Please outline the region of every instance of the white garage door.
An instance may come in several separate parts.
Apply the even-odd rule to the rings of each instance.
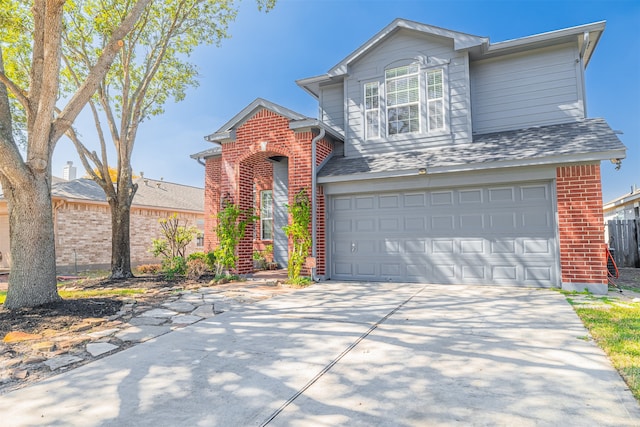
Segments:
[[[551,182],[480,187],[333,196],[330,200],[330,278],[344,280],[400,281],[417,281],[442,284],[462,283],[479,284],[500,284],[538,286],[557,286],[557,250]]]

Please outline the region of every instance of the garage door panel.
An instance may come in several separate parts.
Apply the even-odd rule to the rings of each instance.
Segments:
[[[458,190],[459,200],[460,204],[465,205],[474,205],[481,204],[483,200],[483,193],[482,189],[471,189],[467,190]]]
[[[480,254],[484,253],[484,240],[462,240],[460,243],[460,252],[463,254]]]
[[[355,231],[360,232],[372,232],[376,230],[375,223],[376,223],[375,219],[371,218],[367,218],[363,219],[358,219],[354,220],[355,224]]]
[[[521,188],[521,199],[524,201],[534,201],[549,200],[549,195],[548,186],[544,185],[522,185]]]
[[[376,270],[376,264],[369,262],[360,262],[355,265],[356,269],[356,276],[363,277],[374,278],[379,276],[379,274]]]
[[[551,248],[547,239],[523,239],[523,253],[527,255],[538,254],[549,255],[551,251]]]
[[[490,252],[493,254],[514,254],[516,251],[516,243],[515,239],[504,239],[502,240],[492,240],[490,243]]]
[[[352,200],[349,196],[348,198],[342,197],[335,197],[333,200],[333,206],[332,206],[334,211],[350,211],[351,209],[351,204]]]
[[[502,281],[507,280],[511,282],[517,280],[517,266],[513,265],[492,265],[491,270],[492,279],[498,281]]]
[[[475,232],[484,229],[484,218],[482,214],[459,214],[459,224],[460,230],[465,231],[471,231]]]
[[[514,187],[500,187],[496,188],[488,188],[489,201],[494,204],[497,203],[509,203],[515,201],[515,194]]]
[[[404,253],[409,254],[427,254],[427,243],[425,239],[412,239],[410,240],[405,240],[404,245]]]
[[[396,217],[394,218],[380,218],[379,221],[379,230],[382,232],[395,232],[400,230],[400,223],[399,219]]]
[[[431,249],[432,254],[454,254],[454,241],[451,239],[438,239],[436,240],[432,240],[431,245],[432,251]]]
[[[486,278],[485,265],[463,265],[461,271],[461,277],[463,282],[467,282],[471,280],[474,281],[484,281]]]
[[[329,220],[334,231],[331,237],[330,271],[333,279],[349,279],[427,281],[433,283],[494,283],[557,286],[556,243],[551,183],[533,183],[428,191],[392,192],[377,194],[338,196],[332,198]]]
[[[441,232],[446,231],[450,231],[454,229],[455,219],[454,215],[435,215],[431,217],[431,228],[435,231],[439,231]]]
[[[552,274],[551,267],[547,266],[525,266],[524,271],[525,281],[534,283],[545,282],[551,280]]]
[[[337,220],[333,222],[333,228],[332,226],[333,231],[339,233],[352,231],[352,222],[349,218],[345,220]]]
[[[384,196],[379,196],[379,206],[381,209],[388,208],[398,208],[399,206],[399,196],[395,195],[386,195]]]
[[[493,231],[498,232],[502,232],[515,231],[517,225],[516,212],[498,212],[488,214],[489,224],[489,228]]]
[[[409,280],[413,281],[417,281],[429,275],[431,269],[427,265],[415,264],[407,264],[406,269],[406,275]]]
[[[368,197],[359,197],[355,199],[355,206],[357,210],[370,210],[374,209],[374,199],[373,195]]]
[[[425,225],[425,218],[423,217],[406,217],[404,223],[404,230],[407,231],[424,231],[426,230]]]
[[[431,206],[453,206],[453,191],[437,191],[430,194]]]
[[[453,283],[456,278],[456,267],[453,263],[441,264],[433,264],[433,283]]]

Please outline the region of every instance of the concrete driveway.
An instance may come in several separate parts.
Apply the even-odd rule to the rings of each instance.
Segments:
[[[7,426],[44,425],[87,426],[409,426],[453,425],[582,426],[640,426],[640,408],[605,356],[593,342],[585,340],[587,332],[561,294],[545,290],[487,287],[325,282],[288,295],[284,295],[211,318],[31,386],[0,397],[0,424]]]

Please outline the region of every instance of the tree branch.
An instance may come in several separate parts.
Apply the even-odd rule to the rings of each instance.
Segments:
[[[4,84],[11,94],[13,94],[27,112],[30,110],[30,105],[29,98],[23,93],[22,89],[15,84],[12,80],[8,78],[4,72],[0,72],[0,83]],[[1,53],[1,46],[0,48],[0,55]]]
[[[122,44],[125,37],[131,30],[151,0],[138,0],[120,25],[113,33],[102,54],[90,72],[82,85],[73,96],[67,105],[53,123],[54,128],[51,140],[55,141],[61,137],[71,125],[84,106],[95,92],[100,82],[106,74]]]

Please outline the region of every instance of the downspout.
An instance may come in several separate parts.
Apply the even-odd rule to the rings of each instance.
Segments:
[[[316,246],[317,240],[316,234],[317,226],[317,192],[316,188],[317,182],[316,145],[325,135],[325,129],[322,126],[318,135],[312,139],[311,143],[312,145],[312,165],[311,169],[312,177],[311,191],[312,213],[312,257],[317,261],[317,250]],[[312,281],[316,281],[316,268],[315,266],[311,268],[311,277]]]
[[[584,62],[584,57],[590,41],[589,33],[584,31],[583,36],[583,41],[581,49],[579,55],[579,61],[581,77],[581,84],[583,105],[584,115],[585,119],[587,116],[586,88],[585,79],[585,74],[586,68]]]

